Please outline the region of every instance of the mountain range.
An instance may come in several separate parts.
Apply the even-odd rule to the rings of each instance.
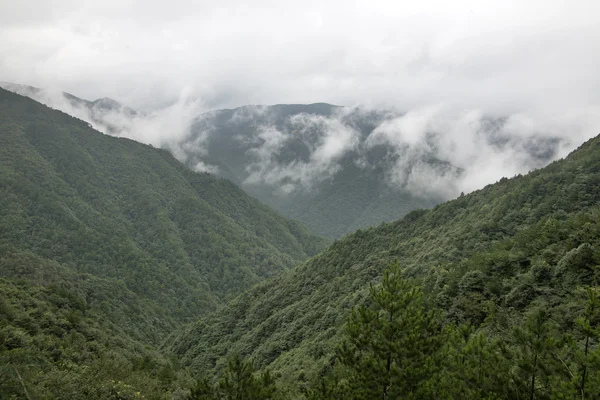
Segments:
[[[200,374],[222,369],[233,354],[240,354],[254,361],[258,368],[267,368],[282,378],[285,386],[297,391],[327,373],[333,362],[344,331],[343,326],[353,307],[364,302],[369,294],[369,284],[380,281],[382,271],[391,260],[399,260],[404,275],[423,285],[428,301],[442,309],[447,320],[479,327],[499,309],[505,310],[504,318],[512,324],[521,324],[523,316],[542,305],[553,313],[563,331],[573,330],[573,322],[582,311],[582,288],[586,285],[597,287],[600,269],[600,136],[586,143],[566,158],[523,176],[501,180],[495,184],[430,209],[413,211],[398,221],[358,231],[337,241],[318,255],[298,265],[287,273],[258,285],[215,313],[172,334],[165,347]]]
[[[1,298],[3,359],[14,360],[24,357],[23,377],[35,362],[21,351],[37,351],[45,377],[40,385],[55,385],[57,362],[72,362],[47,347],[63,348],[68,340],[78,340],[87,362],[79,361],[82,367],[97,364],[107,341],[115,351],[132,352],[143,358],[144,346],[155,346],[176,326],[208,313],[259,281],[280,273],[323,248],[327,240],[311,234],[298,222],[287,219],[263,205],[227,180],[189,170],[166,151],[126,139],[107,136],[90,128],[88,123],[42,105],[28,98],[0,89],[0,277],[3,288]],[[65,337],[69,331],[78,338]]]
[[[349,157],[332,168],[332,183],[345,171],[358,186],[362,156],[367,164],[399,161],[393,146],[360,148],[381,133],[381,122],[349,152],[328,144],[329,135],[338,132],[334,143],[344,143],[348,129],[324,129],[341,110],[331,105],[272,106],[265,113],[280,112],[280,120],[269,120],[270,131],[257,122],[241,123],[240,129],[190,142],[180,138],[164,149],[97,132],[88,120],[78,119],[18,94],[0,90],[0,390],[1,398],[138,399],[334,399],[386,397],[393,398],[551,398],[596,397],[600,395],[600,297],[600,136],[588,140],[568,156],[524,175],[518,174],[427,209],[414,210],[392,222],[357,230],[332,243],[256,200],[230,180],[199,170],[198,163],[220,167],[249,192],[254,171],[271,194],[282,189],[259,176],[283,165],[295,169],[301,161],[325,168],[325,160]],[[519,140],[504,135],[507,121],[488,119],[480,134],[492,148],[528,148],[535,164],[554,158],[561,143],[546,136]],[[473,176],[433,151],[441,138],[431,133],[414,160],[453,182]],[[264,140],[247,148],[231,149],[238,157],[226,158],[228,144],[243,143],[237,132]],[[239,110],[213,112],[209,118],[223,118],[225,128],[237,123]],[[250,167],[273,142],[278,151],[266,151],[267,168]],[[312,180],[308,171],[305,180],[288,177],[285,184],[302,185]],[[220,137],[222,152],[201,150]],[[100,108],[112,101],[83,103]],[[193,129],[202,137],[202,118]]]
[[[7,88],[87,121],[97,129],[111,135],[139,138],[145,136],[131,131],[154,129],[154,124],[166,132],[153,143],[168,150],[192,170],[209,173],[231,180],[251,195],[290,218],[300,220],[314,233],[331,238],[338,238],[357,229],[395,220],[415,209],[430,207],[477,187],[473,182],[489,183],[494,177],[499,179],[505,171],[523,172],[546,165],[573,144],[550,132],[535,132],[523,134],[516,118],[492,117],[479,114],[461,116],[449,123],[438,120],[434,112],[401,112],[389,109],[367,109],[363,107],[343,107],[322,103],[303,105],[246,106],[234,109],[211,111],[192,116],[184,127],[174,127],[175,122],[159,123],[160,117],[138,112],[111,99],[87,101],[66,93],[53,93],[23,85],[3,84]],[[476,141],[477,149],[467,144]]]

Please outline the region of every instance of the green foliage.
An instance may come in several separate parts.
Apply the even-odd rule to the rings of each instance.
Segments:
[[[281,275],[293,263],[319,250],[323,242],[298,225],[266,209],[228,182],[188,171],[166,152],[92,131],[85,123],[0,90],[0,135],[7,145],[0,148],[0,398],[130,399],[201,398],[212,399],[341,398],[530,398],[600,398],[599,302],[597,292],[600,269],[600,138],[592,139],[565,159],[525,176],[507,179],[429,210],[414,211],[398,222],[355,232]],[[199,321],[179,328],[180,324],[204,315]],[[241,295],[221,308],[217,308],[242,291]]]
[[[549,324],[549,317],[547,312],[543,309],[537,309],[527,318],[524,326],[519,326],[515,327],[513,336],[515,345],[516,362],[517,368],[515,372],[515,380],[517,384],[517,393],[525,394],[529,392],[531,399],[548,397],[544,392],[540,393],[543,389],[549,386],[547,380],[553,375],[553,371],[557,368],[553,364],[552,354],[557,347],[556,339],[558,335],[551,331]]]
[[[588,302],[584,315],[577,320],[586,339],[583,345],[570,340],[569,336],[556,330],[550,314],[543,308],[536,308],[522,320],[518,318],[509,323],[498,315],[492,316],[478,329],[471,325],[448,324],[441,329],[434,310],[426,311],[419,288],[400,278],[400,270],[396,262],[384,271],[381,285],[371,289],[367,302],[372,305],[353,309],[347,320],[342,341],[332,365],[318,377],[304,393],[307,399],[493,399],[512,398],[544,399],[585,397],[598,398],[597,387],[585,389],[587,369],[600,369],[600,358],[589,357],[590,339],[597,340],[597,330],[589,321],[598,317],[598,297],[591,289],[587,290]],[[584,362],[576,369],[572,368],[578,362]]]
[[[583,346],[579,346],[574,356],[574,362],[578,364],[577,373],[572,375],[575,382],[571,383],[577,386],[578,392],[582,398],[586,397],[590,398],[595,394],[600,394],[600,384],[597,378],[600,372],[598,366],[600,359],[600,350],[598,341],[600,336],[600,298],[596,290],[587,286],[586,291],[588,300],[584,314],[575,320],[578,329],[584,338]]]
[[[268,370],[258,374],[256,373],[252,362],[243,360],[239,355],[235,355],[228,363],[228,366],[219,382],[215,385],[211,385],[208,379],[199,380],[196,385],[192,388],[188,400],[273,400],[281,398],[278,393],[274,379]]]
[[[516,365],[508,361],[515,347],[511,334],[514,327],[523,324],[523,317],[542,307],[547,308],[552,332],[569,333],[576,345],[585,340],[577,330],[575,321],[586,305],[581,293],[585,285],[597,286],[600,263],[600,137],[584,144],[567,158],[524,176],[507,179],[429,210],[413,211],[401,220],[365,230],[360,230],[334,243],[323,252],[278,277],[266,281],[249,290],[220,310],[174,333],[167,341],[166,348],[181,357],[182,363],[201,374],[224,369],[222,360],[235,352],[253,358],[259,369],[267,367],[281,376],[281,385],[303,394],[316,390],[309,382],[343,382],[344,376],[328,371],[342,334],[344,321],[353,308],[367,301],[369,284],[377,280],[390,260],[398,259],[404,277],[413,279],[423,287],[423,301],[427,308],[440,308],[445,324],[472,325],[477,334],[484,333],[485,340],[470,339],[463,344],[490,356],[490,362],[483,374],[495,374],[494,363],[502,367],[502,376],[507,377],[505,388],[491,384],[487,392],[501,398],[511,395],[505,390],[514,377],[509,370]],[[569,376],[565,363],[573,375],[582,368],[575,360],[575,346],[564,345],[561,341],[547,360],[555,369],[558,362]],[[535,391],[541,396],[566,382],[560,372],[560,384],[552,384],[552,389]],[[536,382],[547,382],[538,365]],[[473,383],[463,393],[477,393]],[[464,362],[475,363],[477,356],[471,355]],[[442,381],[456,382],[446,374]],[[470,382],[477,382],[476,376],[469,376]]]
[[[146,398],[161,398],[187,385],[188,374],[155,349],[167,334],[183,322],[195,320],[261,280],[280,273],[323,248],[324,239],[311,235],[302,225],[278,215],[226,180],[192,172],[166,152],[133,141],[106,136],[90,128],[86,123],[0,88],[0,314],[0,375],[0,397],[23,396],[25,386],[34,398],[132,398],[131,393],[142,392]]]
[[[175,381],[162,379],[161,371],[172,368],[171,361],[143,342],[130,336],[124,328],[111,322],[102,311],[89,306],[69,292],[56,287],[46,287],[23,281],[17,282],[5,278],[0,280],[0,398],[21,398],[26,390],[33,399],[50,397],[76,399],[104,399],[127,393],[131,394],[130,399],[137,392],[144,393],[147,399],[163,399],[165,394],[176,388]]]
[[[384,271],[382,282],[378,287],[371,286],[368,300],[370,306],[362,306],[352,311],[346,326],[346,337],[339,350],[339,361],[351,371],[350,376],[352,398],[361,399],[384,398],[408,398],[419,395],[419,391],[423,389],[422,383],[432,374],[435,362],[432,357],[441,345],[439,326],[434,313],[425,310],[420,290],[401,278],[401,272],[398,262],[394,262]]]

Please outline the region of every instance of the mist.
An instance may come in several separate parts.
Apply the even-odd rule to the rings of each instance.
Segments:
[[[526,173],[565,156],[586,140],[597,135],[600,130],[600,107],[568,109],[561,113],[524,112],[501,116],[489,114],[480,109],[467,110],[447,105],[438,104],[406,111],[389,108],[381,110],[366,106],[340,107],[330,116],[302,113],[286,118],[282,127],[268,106],[244,107],[236,110],[230,122],[237,126],[254,126],[258,133],[254,136],[236,135],[236,140],[249,148],[246,153],[250,160],[245,167],[247,174],[241,182],[242,186],[267,185],[275,187],[280,195],[313,190],[316,186],[333,178],[342,169],[342,161],[348,156],[362,171],[382,167],[386,182],[390,189],[407,191],[416,196],[426,198],[450,199],[483,187],[500,179]],[[176,103],[148,112],[139,112],[117,103],[105,109],[100,102],[75,103],[58,90],[32,90],[26,87],[4,84],[3,86],[86,121],[96,129],[106,134],[127,138],[169,150],[182,162],[191,161],[190,154],[198,156],[189,166],[196,171],[220,175],[220,168],[201,158],[211,156],[207,147],[217,128],[211,126],[198,132],[192,128],[201,121],[210,121],[215,112],[206,112],[206,106],[197,99],[183,93]],[[307,155],[289,157],[289,146],[295,141],[301,141],[309,151]],[[386,160],[374,160],[369,151],[383,145],[390,152]],[[374,127],[369,133],[361,132],[356,123],[370,120]]]
[[[210,163],[207,145],[215,131],[209,127],[189,141],[198,119],[206,118],[206,111],[250,105],[261,105],[237,114],[239,124],[269,110],[264,105],[323,102],[345,106],[334,116],[297,115],[288,122],[290,130],[262,121],[257,137],[238,139],[252,143],[243,185],[280,185],[282,193],[310,189],[334,176],[347,156],[363,169],[375,168],[368,154],[380,145],[389,148],[384,174],[390,188],[402,188],[419,195],[449,198],[481,187],[502,177],[525,173],[567,154],[583,141],[600,133],[600,52],[600,2],[529,1],[485,2],[478,1],[362,2],[277,2],[261,0],[251,5],[235,0],[221,2],[83,1],[47,2],[32,0],[0,5],[0,80],[44,88],[32,98],[85,120],[102,132],[170,149],[182,162],[190,162],[191,152],[207,158],[192,161],[193,170],[219,174],[219,167]],[[376,111],[385,116],[366,137],[348,116]],[[107,97],[120,102],[116,108],[74,104],[62,95],[63,91],[88,100]],[[292,160],[285,158],[286,144],[303,137],[310,153]]]
[[[287,130],[272,122],[259,127],[254,146],[248,151],[254,158],[247,168],[249,175],[243,184],[266,184],[279,187],[282,192],[310,190],[318,183],[329,180],[341,168],[344,157],[352,157],[358,167],[365,170],[383,166],[387,184],[393,189],[406,190],[417,196],[449,199],[481,188],[502,178],[526,173],[565,156],[586,140],[597,135],[600,124],[600,108],[571,110],[559,115],[527,114],[523,113],[493,117],[481,110],[459,110],[439,105],[405,112],[385,110],[369,134],[360,133],[355,124],[357,119],[364,118],[372,109],[342,107],[331,117],[306,114],[296,115],[287,119]],[[283,155],[293,141],[302,140],[311,151],[304,159],[285,160]],[[379,146],[385,147],[390,153],[386,160],[373,159],[369,152]],[[261,109],[260,114],[264,116],[265,110]]]

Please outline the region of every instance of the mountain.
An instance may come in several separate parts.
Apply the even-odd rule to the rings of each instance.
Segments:
[[[166,145],[192,169],[220,174],[238,183],[244,190],[286,215],[304,222],[311,231],[332,238],[338,238],[355,230],[398,219],[414,209],[429,208],[461,193],[462,182],[490,167],[501,154],[513,154],[512,165],[519,165],[517,170],[524,171],[543,166],[555,158],[563,144],[559,138],[545,134],[523,135],[515,130],[509,118],[494,118],[483,115],[468,115],[457,121],[443,124],[430,114],[404,113],[392,110],[371,110],[319,103],[306,105],[295,104],[266,106],[246,106],[231,110],[220,110],[200,115],[190,129],[190,133],[177,142]],[[463,142],[475,140],[480,148],[472,154]]]
[[[253,360],[257,367],[280,377],[282,385],[298,395],[327,374],[334,362],[338,344],[347,330],[341,329],[352,309],[369,297],[369,285],[380,282],[382,269],[392,260],[399,260],[404,275],[423,287],[427,304],[440,308],[446,323],[466,323],[482,330],[489,341],[498,336],[500,343],[509,343],[503,335],[507,328],[495,331],[483,327],[501,315],[514,330],[526,325],[524,318],[536,309],[542,309],[550,314],[558,332],[568,332],[581,343],[576,321],[585,311],[584,286],[591,285],[596,288],[600,281],[600,138],[596,136],[564,159],[522,176],[506,179],[428,210],[413,211],[398,221],[358,231],[337,241],[324,251],[286,273],[257,285],[218,311],[178,331],[169,338],[165,347],[200,375],[222,370],[226,360],[237,354]]]
[[[278,274],[323,248],[325,240],[309,233],[300,223],[285,218],[263,205],[230,182],[205,173],[192,172],[166,151],[125,139],[108,136],[92,129],[88,123],[42,105],[28,98],[0,89],[0,288],[0,345],[1,375],[0,394],[21,391],[21,377],[40,394],[46,392],[62,398],[72,398],[79,385],[104,385],[127,374],[138,374],[146,387],[164,366],[168,386],[171,363],[153,350],[163,337],[182,322],[194,320],[224,304],[227,300],[264,279]],[[96,106],[111,107],[111,102],[101,101]],[[100,390],[98,386],[90,386],[90,394]],[[137,367],[121,369],[132,363]]]
[[[230,110],[220,110],[201,115],[192,126],[190,134],[172,146],[192,169],[207,170],[233,180],[249,193],[287,216],[302,221],[311,231],[332,238],[340,237],[357,229],[396,219],[417,208],[431,207],[441,201],[441,196],[418,196],[407,190],[390,185],[386,173],[396,161],[395,154],[382,146],[365,151],[365,143],[369,136],[385,117],[384,113],[373,112],[365,113],[357,109],[349,113],[346,108],[322,103],[305,105],[248,106]],[[440,169],[448,167],[440,164]]]
[[[536,129],[535,124],[519,115],[493,117],[478,113],[459,115],[438,113],[434,110],[413,110],[405,113],[395,110],[336,106],[329,104],[284,104],[269,106],[246,106],[233,109],[212,111],[197,115],[184,106],[175,106],[148,114],[135,111],[110,99],[87,101],[65,93],[54,93],[21,85],[3,84],[8,88],[87,121],[95,128],[111,135],[151,141],[156,146],[167,149],[194,171],[206,172],[229,179],[250,194],[288,217],[302,221],[312,232],[332,238],[338,238],[355,230],[393,221],[418,208],[428,208],[500,178],[503,173],[513,175],[544,166],[575,145],[566,136]]]
[[[124,105],[113,99],[105,97],[92,101],[86,100],[65,92],[57,91],[52,91],[31,86],[6,82],[0,82],[0,88],[31,98],[50,107],[66,112],[70,115],[88,122],[96,129],[105,133],[115,136],[122,136],[131,120],[136,117],[142,117],[144,114]]]
[[[414,210],[398,221],[356,231],[320,252],[325,241],[252,199],[232,183],[206,173],[195,173],[176,160],[168,151],[101,134],[82,121],[0,89],[0,315],[0,398],[136,399],[199,398],[221,399],[244,390],[252,399],[283,398],[356,398],[354,390],[370,390],[368,382],[350,372],[346,343],[364,327],[371,330],[359,340],[387,338],[367,323],[379,321],[372,314],[377,293],[388,299],[385,285],[391,280],[388,265],[397,259],[405,279],[408,295],[407,308],[400,308],[420,330],[425,319],[428,331],[412,336],[403,349],[414,363],[403,372],[422,375],[406,387],[440,391],[423,398],[503,398],[569,398],[583,390],[581,375],[588,374],[587,398],[600,394],[598,355],[600,315],[594,307],[600,272],[600,136],[587,142],[566,158],[523,176],[515,176],[427,210]],[[429,164],[452,175],[463,172],[426,153],[419,154]],[[542,159],[550,156],[553,143],[531,148]],[[367,378],[379,383],[379,365],[368,359],[374,369]],[[487,138],[500,148],[507,142],[500,134]],[[405,390],[401,385],[389,386],[384,375],[384,392]]]

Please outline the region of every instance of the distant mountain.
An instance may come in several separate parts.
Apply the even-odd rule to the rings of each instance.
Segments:
[[[264,107],[248,106],[233,110],[216,111],[200,116],[192,127],[190,135],[176,145],[185,155],[186,163],[191,169],[206,170],[224,176],[236,182],[249,193],[288,216],[304,222],[313,232],[334,238],[339,237],[356,229],[395,219],[416,208],[429,207],[442,200],[438,197],[426,198],[413,195],[407,191],[389,186],[384,173],[386,163],[391,163],[390,154],[383,148],[374,149],[365,155],[358,149],[383,116],[376,113],[365,115],[348,114],[338,123],[335,119],[343,108],[326,104],[280,105]],[[373,163],[366,169],[364,163]]]
[[[153,352],[152,347],[178,324],[195,319],[221,306],[229,299],[264,279],[278,274],[323,248],[325,240],[309,233],[300,223],[285,218],[255,200],[229,181],[204,173],[192,172],[166,151],[125,139],[111,137],[91,129],[88,123],[42,105],[28,98],[0,89],[0,329],[0,395],[22,391],[11,366],[15,364],[28,385],[39,388],[36,398],[53,393],[59,398],[70,398],[84,389],[78,386],[77,379],[100,386],[123,378],[116,363],[141,363],[136,370],[143,375],[143,362],[154,374],[157,363],[166,369],[170,364]],[[91,398],[109,398],[101,394],[99,386],[88,387]],[[102,100],[94,103],[94,107],[114,107],[114,102]],[[94,371],[103,374],[103,378],[85,375]]]
[[[240,184],[246,191],[290,217],[303,221],[314,233],[336,238],[355,230],[398,219],[414,209],[431,207],[460,193],[456,182],[469,177],[461,165],[454,165],[452,152],[461,153],[465,149],[453,148],[456,134],[433,129],[423,137],[413,138],[411,124],[426,124],[417,118],[390,110],[369,110],[318,103],[305,105],[247,106],[231,110],[215,111],[198,116],[188,136],[170,147],[190,168],[222,175]],[[544,165],[554,158],[560,143],[558,139],[539,137],[524,139],[505,133],[506,118],[489,118],[481,116],[474,119],[465,127],[479,137],[483,151],[510,153],[516,151],[526,155],[526,163],[532,168]],[[474,167],[465,159],[467,168]]]
[[[209,173],[229,179],[253,196],[287,216],[301,221],[314,233],[336,239],[357,229],[395,220],[415,209],[428,208],[507,174],[522,173],[545,165],[561,154],[565,147],[572,148],[567,138],[533,130],[524,133],[519,118],[491,117],[474,113],[458,116],[439,116],[430,110],[403,111],[341,107],[323,103],[264,106],[246,106],[234,109],[212,111],[193,118],[188,115],[181,116],[174,110],[167,111],[170,120],[161,122],[160,113],[149,115],[135,111],[110,99],[87,101],[68,94],[53,94],[34,88],[13,85],[12,89],[87,121],[95,128],[109,134],[143,140],[151,137],[154,144],[167,149],[192,170]],[[183,118],[186,126],[179,127]]]
[[[325,385],[324,376],[330,376],[345,322],[352,308],[364,302],[369,293],[369,285],[380,282],[382,269],[393,259],[399,260],[404,276],[412,278],[423,286],[427,305],[440,308],[445,323],[470,324],[470,329],[480,329],[483,337],[490,341],[496,338],[509,347],[506,330],[525,324],[525,319],[533,310],[542,308],[551,316],[556,332],[570,333],[581,342],[581,334],[575,321],[585,310],[585,287],[590,285],[597,290],[600,272],[600,136],[587,142],[566,158],[523,176],[506,179],[428,210],[413,211],[398,221],[355,232],[336,242],[323,252],[275,279],[269,280],[246,292],[221,310],[183,329],[168,340],[168,347],[182,362],[202,374],[217,373],[225,367],[224,361],[236,353],[253,360],[258,367],[281,377],[281,385],[297,393],[302,393],[312,384]],[[571,377],[561,364],[555,376],[568,381]],[[456,370],[442,371],[448,374],[461,373]],[[501,325],[494,329],[492,320]]]
[[[115,100],[105,97],[94,101],[90,101],[80,98],[69,93],[58,91],[55,92],[26,85],[18,84],[7,82],[0,82],[0,88],[29,97],[39,102],[68,113],[73,116],[84,120],[92,124],[96,129],[115,136],[120,136],[127,128],[127,123],[130,119],[143,114],[135,110],[122,104]]]

